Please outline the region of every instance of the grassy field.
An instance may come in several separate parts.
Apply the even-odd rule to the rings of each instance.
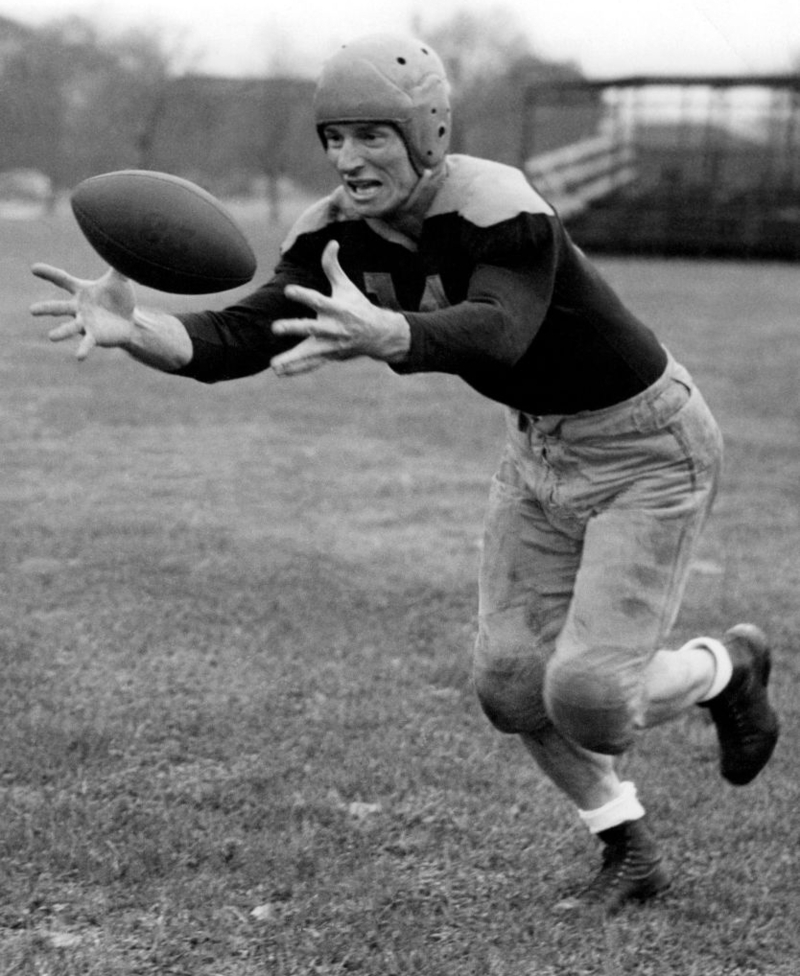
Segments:
[[[3,666],[0,754],[0,972],[6,976],[230,976],[332,974],[455,976],[756,976],[796,976],[798,963],[798,656],[800,569],[799,339],[800,273],[796,267],[623,260],[601,262],[612,281],[698,377],[726,432],[728,451],[726,482],[696,564],[675,641],[749,618],[765,624],[776,644],[775,691],[785,731],[771,767],[750,787],[736,791],[719,780],[713,732],[696,716],[649,734],[624,762],[624,773],[636,779],[676,877],[666,898],[608,921],[565,918],[552,912],[554,902],[590,877],[598,853],[566,802],[532,769],[517,742],[494,732],[480,713],[468,681],[479,539],[485,493],[500,447],[501,411],[446,376],[398,378],[375,363],[353,363],[284,382],[267,375],[211,388],[144,370],[117,353],[96,354],[81,366],[26,313],[29,302],[50,292],[27,273],[33,259],[64,264],[87,275],[100,268],[63,214],[37,223],[0,223],[2,478],[0,644]],[[274,258],[276,233],[248,222],[266,274]]]

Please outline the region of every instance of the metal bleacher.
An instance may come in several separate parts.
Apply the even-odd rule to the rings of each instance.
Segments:
[[[597,82],[576,80],[531,86],[525,97],[523,166],[531,182],[555,205],[578,243],[595,251],[673,255],[800,259],[800,75],[727,77],[640,77]],[[585,136],[558,146],[559,119],[576,111],[585,121]],[[574,133],[574,123],[563,127]]]

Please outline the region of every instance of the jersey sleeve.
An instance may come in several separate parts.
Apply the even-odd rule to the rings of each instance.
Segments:
[[[318,235],[305,234],[293,239],[291,245],[286,247],[271,279],[255,291],[236,303],[219,311],[184,313],[177,316],[189,333],[193,346],[192,361],[177,374],[209,383],[249,376],[267,369],[272,358],[302,341],[299,337],[273,335],[272,322],[282,318],[310,317],[314,314],[304,305],[287,299],[284,292],[288,284],[299,284],[326,293],[331,289],[321,269],[321,252],[325,241]]]
[[[437,371],[460,374],[472,373],[479,369],[513,368],[530,348],[551,306],[559,260],[560,239],[556,220],[552,215],[524,213],[489,228],[469,227],[463,231],[463,246],[473,265],[464,300],[447,308],[430,311],[405,313],[412,335],[407,359],[393,367],[398,372]]]

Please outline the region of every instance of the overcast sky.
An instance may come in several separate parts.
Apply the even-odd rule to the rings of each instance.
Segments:
[[[800,0],[483,0],[279,0],[112,0],[0,0],[1,15],[32,24],[74,13],[89,17],[108,30],[139,24],[155,25],[179,46],[188,67],[215,73],[242,74],[258,73],[283,61],[294,61],[304,71],[314,73],[320,60],[342,40],[377,30],[407,30],[416,14],[421,27],[436,25],[461,8],[488,14],[503,8],[528,34],[534,50],[546,57],[577,62],[589,77],[604,77],[635,72],[660,73],[745,73],[783,71],[800,60]]]

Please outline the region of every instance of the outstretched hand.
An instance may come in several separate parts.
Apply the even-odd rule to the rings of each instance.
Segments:
[[[316,313],[316,318],[281,319],[272,324],[275,335],[297,335],[305,338],[291,349],[273,358],[271,365],[276,374],[286,376],[312,371],[327,362],[365,356],[388,362],[401,361],[409,350],[410,334],[408,323],[402,314],[381,308],[371,303],[345,274],[338,260],[338,242],[330,241],[322,254],[322,267],[331,285],[332,294],[328,297],[313,289],[291,284],[286,289],[285,296],[307,306]]]
[[[32,269],[34,275],[63,289],[70,294],[69,298],[37,302],[29,309],[33,316],[46,316],[67,317],[68,321],[57,326],[48,333],[50,339],[55,342],[81,336],[76,352],[76,358],[84,360],[94,347],[125,347],[132,339],[135,329],[134,323],[135,299],[134,290],[130,281],[112,269],[98,280],[85,280],[77,278],[60,269],[44,264],[35,264]]]

